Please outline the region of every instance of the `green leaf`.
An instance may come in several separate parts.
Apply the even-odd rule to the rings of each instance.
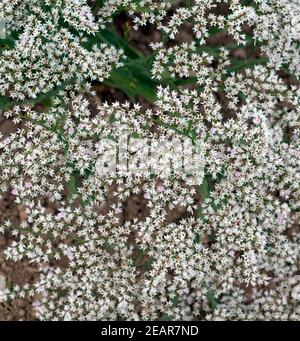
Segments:
[[[104,83],[110,86],[117,88],[125,92],[131,100],[135,100],[137,95],[144,97],[147,101],[154,102],[156,99],[156,93],[155,89],[157,85],[152,79],[148,76],[137,66],[129,66],[116,70],[112,71],[109,79]]]
[[[68,191],[68,200],[70,200],[71,199],[73,195],[77,193],[77,182],[78,172],[75,171],[70,177],[70,179],[67,185]]]
[[[128,44],[128,42],[122,37],[118,35],[113,27],[109,30],[108,29],[104,30],[101,30],[88,40],[87,47],[91,47],[93,45],[98,42],[104,42],[110,45],[114,45],[115,47],[123,49],[126,56],[130,59],[135,59],[142,58],[143,56],[140,52]]]
[[[243,69],[252,68],[256,65],[260,65],[265,64],[267,63],[268,59],[264,57],[264,58],[253,59],[249,60],[242,60],[232,59],[232,66],[227,69],[227,74],[238,71]]]
[[[207,291],[206,296],[208,300],[208,302],[211,308],[214,310],[217,308],[218,304],[218,302],[215,297],[213,291],[212,291],[206,286],[207,287]]]

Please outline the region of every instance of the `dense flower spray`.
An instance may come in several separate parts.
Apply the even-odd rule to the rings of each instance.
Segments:
[[[37,267],[39,275],[35,283],[0,290],[0,300],[28,297],[33,301],[37,317],[43,320],[140,320],[170,318],[180,320],[200,319],[299,320],[300,279],[299,274],[300,178],[300,2],[283,0],[249,1],[229,0],[159,1],[109,0],[97,2],[80,0],[38,1],[1,0],[0,9],[6,20],[7,35],[16,39],[13,45],[0,51],[0,94],[5,100],[1,114],[21,127],[9,136],[0,136],[1,193],[11,193],[16,203],[26,207],[26,219],[17,227],[10,220],[2,223],[0,230],[12,232],[16,239],[5,251],[7,258],[16,261],[27,259]],[[104,37],[115,13],[128,11],[135,30],[150,24],[161,32],[161,42],[152,42],[153,56],[150,61],[150,75],[156,83],[155,98],[150,107],[128,102],[100,103],[92,110],[93,82],[105,82],[113,72],[128,66],[125,47]],[[145,202],[146,218],[124,218],[123,212],[127,201],[135,193]],[[232,50],[249,44],[260,52],[247,63],[233,64]],[[220,31],[225,33],[231,44],[212,49],[207,46],[208,38]],[[182,26],[188,23],[192,26],[193,42],[180,42],[176,38]],[[47,95],[51,101],[42,110],[35,104]],[[182,153],[193,158],[193,167],[188,168]],[[159,158],[152,154],[159,146],[166,146]],[[218,13],[219,4],[225,5],[227,15]],[[132,140],[131,144],[121,143],[123,135]],[[135,154],[135,169],[128,166]],[[287,82],[282,73],[290,76],[293,82]],[[49,211],[45,202],[53,207]]]

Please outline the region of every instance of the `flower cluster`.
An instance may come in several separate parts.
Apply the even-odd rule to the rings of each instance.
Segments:
[[[11,193],[16,203],[25,207],[26,219],[18,225],[11,221],[1,222],[0,231],[10,231],[16,240],[5,250],[6,257],[14,261],[25,259],[36,265],[39,276],[35,282],[0,291],[0,300],[28,297],[34,302],[36,316],[43,320],[140,320],[168,318],[177,319],[224,320],[299,320],[300,182],[300,120],[299,1],[269,0],[240,1],[236,0],[195,0],[185,6],[183,1],[172,6],[164,1],[144,0],[102,1],[103,6],[97,9],[93,1],[76,0],[14,1],[2,0],[0,7],[7,19],[8,34],[18,32],[15,45],[0,52],[0,95],[19,101],[3,112],[3,116],[21,127],[9,136],[0,136],[0,193]],[[125,52],[118,46],[99,41],[103,29],[107,27],[118,10],[128,10],[135,29],[150,23],[161,31],[161,42],[152,42],[153,56],[150,73],[159,84],[155,90],[156,100],[148,106],[130,102],[98,103],[95,109],[91,104],[94,94],[92,81],[102,82],[122,66]],[[259,51],[246,62],[234,65],[233,51],[248,43]],[[142,217],[126,215],[126,207],[134,195],[140,201],[144,211]],[[209,37],[224,31],[230,44],[211,49],[207,44]],[[178,42],[178,33],[184,24],[192,25],[193,42]],[[51,92],[50,103],[41,107],[33,104],[29,100]],[[294,77],[291,85],[278,71]],[[226,15],[218,13],[220,2],[226,7]],[[154,157],[159,146],[164,146],[162,155]],[[188,162],[181,154],[189,155]]]
[[[88,79],[102,81],[108,77],[111,70],[115,67],[121,66],[122,51],[113,46],[109,46],[105,43],[93,43],[91,37],[95,36],[98,27],[90,8],[86,5],[86,1],[49,1],[44,2],[38,1],[5,1],[1,3],[0,8],[6,18],[8,34],[17,28],[20,32],[14,48],[3,51],[0,60],[1,79],[0,84],[0,94],[18,100],[23,100],[27,98],[35,98],[39,95],[44,94],[66,83],[71,83],[79,87],[82,82]]]

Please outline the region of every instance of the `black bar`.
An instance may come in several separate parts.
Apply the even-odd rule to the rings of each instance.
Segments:
[[[139,338],[148,339],[155,337],[167,337],[169,338],[182,337],[194,339],[199,339],[218,335],[222,337],[230,337],[230,339],[242,340],[246,337],[271,339],[269,337],[276,337],[280,333],[287,333],[299,331],[299,322],[201,322],[197,321],[183,322],[169,321],[131,322],[40,322],[0,322],[0,340],[11,340],[12,337],[17,336],[27,337],[31,340],[36,338],[42,340],[46,337],[56,338],[53,341],[61,337],[68,338],[73,337],[85,340],[100,340],[104,338],[119,338],[131,340],[135,340]]]

